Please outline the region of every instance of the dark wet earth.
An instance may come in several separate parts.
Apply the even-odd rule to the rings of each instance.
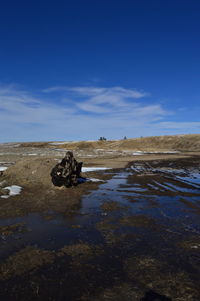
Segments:
[[[105,183],[100,185],[98,190],[93,191],[82,199],[80,207],[69,214],[64,216],[50,212],[3,220],[0,221],[1,248],[0,255],[2,260],[0,274],[1,300],[123,300],[158,301],[172,300],[181,301],[200,300],[200,168],[200,161],[198,157],[185,159],[145,162],[141,161],[130,163],[126,169],[105,171],[112,174],[112,178]]]

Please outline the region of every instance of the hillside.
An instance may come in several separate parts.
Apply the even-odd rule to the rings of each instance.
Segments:
[[[117,150],[152,151],[192,151],[196,152],[200,151],[200,134],[192,134],[188,135],[184,135],[164,136],[145,137],[122,140],[92,141],[68,142],[60,144],[52,143],[49,145],[54,148],[56,144],[60,148],[64,148],[73,150],[88,149],[94,149]],[[37,146],[32,143],[31,144],[33,146]]]

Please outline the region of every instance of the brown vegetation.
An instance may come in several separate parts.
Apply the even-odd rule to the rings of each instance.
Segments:
[[[22,275],[28,271],[34,270],[39,268],[39,267],[44,265],[47,264],[53,263],[55,256],[53,252],[45,250],[43,250],[28,246],[8,258],[4,263],[0,265],[0,280],[5,280],[18,275]]]
[[[120,203],[113,201],[108,201],[106,202],[105,202],[100,206],[103,211],[105,212],[114,211],[123,210],[127,210],[128,208],[128,206],[120,204]]]
[[[96,141],[88,141],[72,142],[68,142],[59,145],[59,148],[64,148],[72,150],[79,149],[94,149],[117,150],[130,150],[153,151],[192,151],[192,152],[196,151],[200,151],[200,134],[189,134],[187,135],[161,136],[144,137],[138,138],[118,140]]]

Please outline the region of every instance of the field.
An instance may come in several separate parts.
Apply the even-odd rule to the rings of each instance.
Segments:
[[[172,136],[152,137],[111,141],[48,142],[9,143],[0,145],[0,237],[1,241],[0,256],[0,280],[1,290],[0,295],[2,300],[74,300],[109,301],[134,300],[143,301],[156,300],[195,301],[200,300],[199,286],[200,264],[200,135],[178,135]],[[82,176],[86,179],[76,187],[66,188],[52,186],[50,173],[55,164],[61,160],[67,150],[72,150],[77,160],[84,162]]]

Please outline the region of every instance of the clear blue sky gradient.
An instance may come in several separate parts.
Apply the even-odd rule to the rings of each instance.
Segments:
[[[133,137],[168,134],[200,133],[200,18],[200,1],[171,0],[167,1],[135,0],[117,0],[31,1],[8,1],[1,2],[0,18],[0,142],[13,141],[56,140],[75,140],[98,139],[101,135],[113,140],[124,136]]]

